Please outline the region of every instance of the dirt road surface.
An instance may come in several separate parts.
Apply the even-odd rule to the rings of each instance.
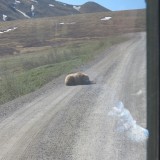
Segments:
[[[59,81],[47,92],[41,95],[19,107],[10,107],[10,111],[2,111],[6,109],[2,106],[1,108],[0,125],[0,159],[3,160],[146,160],[146,144],[132,142],[126,139],[126,137],[117,133],[114,128],[114,121],[108,115],[108,113],[118,101],[122,101],[139,125],[146,128],[146,64],[145,33],[135,33],[130,40],[117,45],[105,51],[105,55],[100,61],[84,71],[90,76],[90,80],[95,80],[97,84],[78,86],[65,86],[63,79]]]

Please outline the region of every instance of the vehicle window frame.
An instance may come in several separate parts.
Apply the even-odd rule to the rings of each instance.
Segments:
[[[159,46],[160,40],[159,31],[160,23],[159,19],[160,15],[160,1],[158,0],[146,0],[147,8],[147,12],[146,16],[147,22],[147,127],[149,131],[149,136],[147,148],[147,160],[158,160],[159,158],[159,137],[160,131],[159,133],[160,128],[159,119],[159,91],[159,64],[160,44]]]

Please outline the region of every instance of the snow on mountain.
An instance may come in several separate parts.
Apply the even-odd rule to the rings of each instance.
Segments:
[[[53,4],[49,4],[50,7],[54,7],[54,5]]]
[[[39,3],[38,2],[37,0],[31,0],[31,2]]]
[[[81,6],[74,6],[72,7],[78,11],[81,9]]]
[[[33,12],[35,8],[34,5],[31,5],[31,12]]]
[[[33,18],[35,14],[34,11],[35,8],[34,5],[31,5],[31,13]]]
[[[15,10],[17,11],[23,15],[23,16],[27,18],[32,18],[30,17],[25,13],[17,9]]]
[[[14,4],[20,4],[21,2],[17,0],[15,0]]]
[[[7,19],[7,15],[3,14],[2,17],[3,15],[3,21],[6,21]]]

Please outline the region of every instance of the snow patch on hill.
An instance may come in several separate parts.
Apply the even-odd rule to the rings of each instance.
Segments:
[[[33,2],[37,3],[39,2],[35,0],[31,0],[31,2]]]
[[[100,20],[104,21],[109,20],[113,17],[105,17]]]
[[[34,12],[35,8],[34,5],[32,5],[31,8],[32,18],[35,14]]]
[[[21,2],[17,0],[15,0],[14,4],[20,4]]]
[[[31,7],[31,12],[33,12],[35,8],[33,4]]]
[[[23,16],[27,18],[32,18],[30,17],[25,13],[17,9],[15,10],[17,11],[23,15]]]
[[[3,17],[3,21],[6,21],[7,19],[7,15],[3,14],[2,17]]]
[[[79,11],[81,7],[82,6],[73,6],[73,8]]]
[[[53,4],[49,4],[50,7],[54,7],[54,5]]]
[[[16,27],[12,27],[14,28],[10,28],[5,30],[1,30],[0,33],[1,34],[5,33],[16,30],[18,28]]]
[[[68,23],[60,22],[62,23],[58,23],[62,25],[67,24],[76,24],[76,22],[66,22]]]

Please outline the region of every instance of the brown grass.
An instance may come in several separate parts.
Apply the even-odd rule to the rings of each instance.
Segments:
[[[133,10],[131,11],[127,11],[107,12],[86,14],[76,15],[57,17],[36,19],[22,20],[3,22],[0,23],[1,27],[1,30],[8,28],[15,27],[13,26],[19,27],[14,31],[8,33],[0,34],[0,56],[14,54],[27,53],[31,50],[35,50],[32,48],[38,49],[38,47],[42,47],[49,46],[54,47],[64,45],[69,42],[76,41],[86,39],[93,39],[102,38],[106,37],[110,35],[117,35],[125,33],[145,31],[145,10]],[[107,16],[111,16],[113,18],[108,21],[101,21],[100,19]],[[74,22],[76,24],[60,24],[62,22],[67,23]]]

